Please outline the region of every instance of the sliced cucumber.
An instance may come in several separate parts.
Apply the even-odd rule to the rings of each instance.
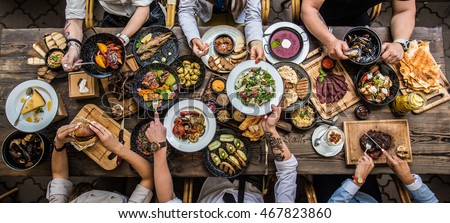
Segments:
[[[223,142],[233,142],[235,138],[233,135],[229,134],[224,134],[220,135],[220,141]]]
[[[209,150],[211,151],[215,150],[221,146],[221,142],[217,140],[213,142],[208,145]]]

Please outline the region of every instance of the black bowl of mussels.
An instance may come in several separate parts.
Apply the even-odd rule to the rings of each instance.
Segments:
[[[38,133],[26,133],[18,131],[14,131],[6,137],[2,145],[2,158],[5,164],[12,169],[22,171],[31,169],[40,163],[47,155],[47,151],[49,151],[50,144],[48,140],[43,136]]]
[[[348,56],[350,61],[358,65],[366,66],[373,63],[377,61],[381,54],[382,43],[380,38],[377,33],[369,28],[365,27],[356,27],[351,29],[345,34],[343,40],[348,44],[349,50],[344,55]]]

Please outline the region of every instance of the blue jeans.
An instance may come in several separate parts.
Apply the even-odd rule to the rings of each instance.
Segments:
[[[159,4],[154,1],[150,4],[150,14],[148,20],[144,23],[142,27],[147,27],[153,25],[158,25],[165,26],[165,16]],[[123,16],[114,15],[109,13],[105,11],[104,14],[103,20],[100,24],[101,27],[125,27],[130,19],[130,18]]]

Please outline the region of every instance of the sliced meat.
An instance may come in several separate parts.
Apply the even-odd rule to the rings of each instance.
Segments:
[[[167,79],[170,74],[168,71],[163,71],[165,72],[161,75],[160,82],[160,83],[164,83]]]
[[[324,86],[322,82],[321,84],[318,77],[315,83],[316,83],[316,93],[318,100],[319,98],[320,103],[325,103],[324,98],[325,100],[325,95],[323,93],[323,88]]]
[[[159,87],[159,83],[156,81],[157,73],[155,72],[148,72],[143,79],[142,82],[141,81],[143,87],[149,89],[155,89]]]

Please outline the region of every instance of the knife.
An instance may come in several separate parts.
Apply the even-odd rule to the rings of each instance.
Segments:
[[[378,145],[374,139],[370,137],[367,133],[364,133],[364,135],[366,135],[370,140],[372,142],[380,149],[382,150],[380,151],[385,151],[385,149],[384,149],[379,145]],[[365,152],[363,153],[366,153],[368,149],[366,148]]]
[[[122,119],[121,125],[119,133],[118,140],[121,144],[124,144],[123,136],[124,128],[124,119]],[[112,153],[110,155],[109,153],[108,159],[110,160],[114,159],[117,155],[118,154]],[[116,162],[118,166],[119,164],[120,166],[122,159],[119,155]]]
[[[125,143],[123,138],[124,130],[124,122],[125,118],[123,118],[121,122],[121,126],[120,128],[118,141],[119,141],[123,146],[124,144]],[[117,165],[120,165],[122,160],[122,159],[119,155],[117,158]]]

